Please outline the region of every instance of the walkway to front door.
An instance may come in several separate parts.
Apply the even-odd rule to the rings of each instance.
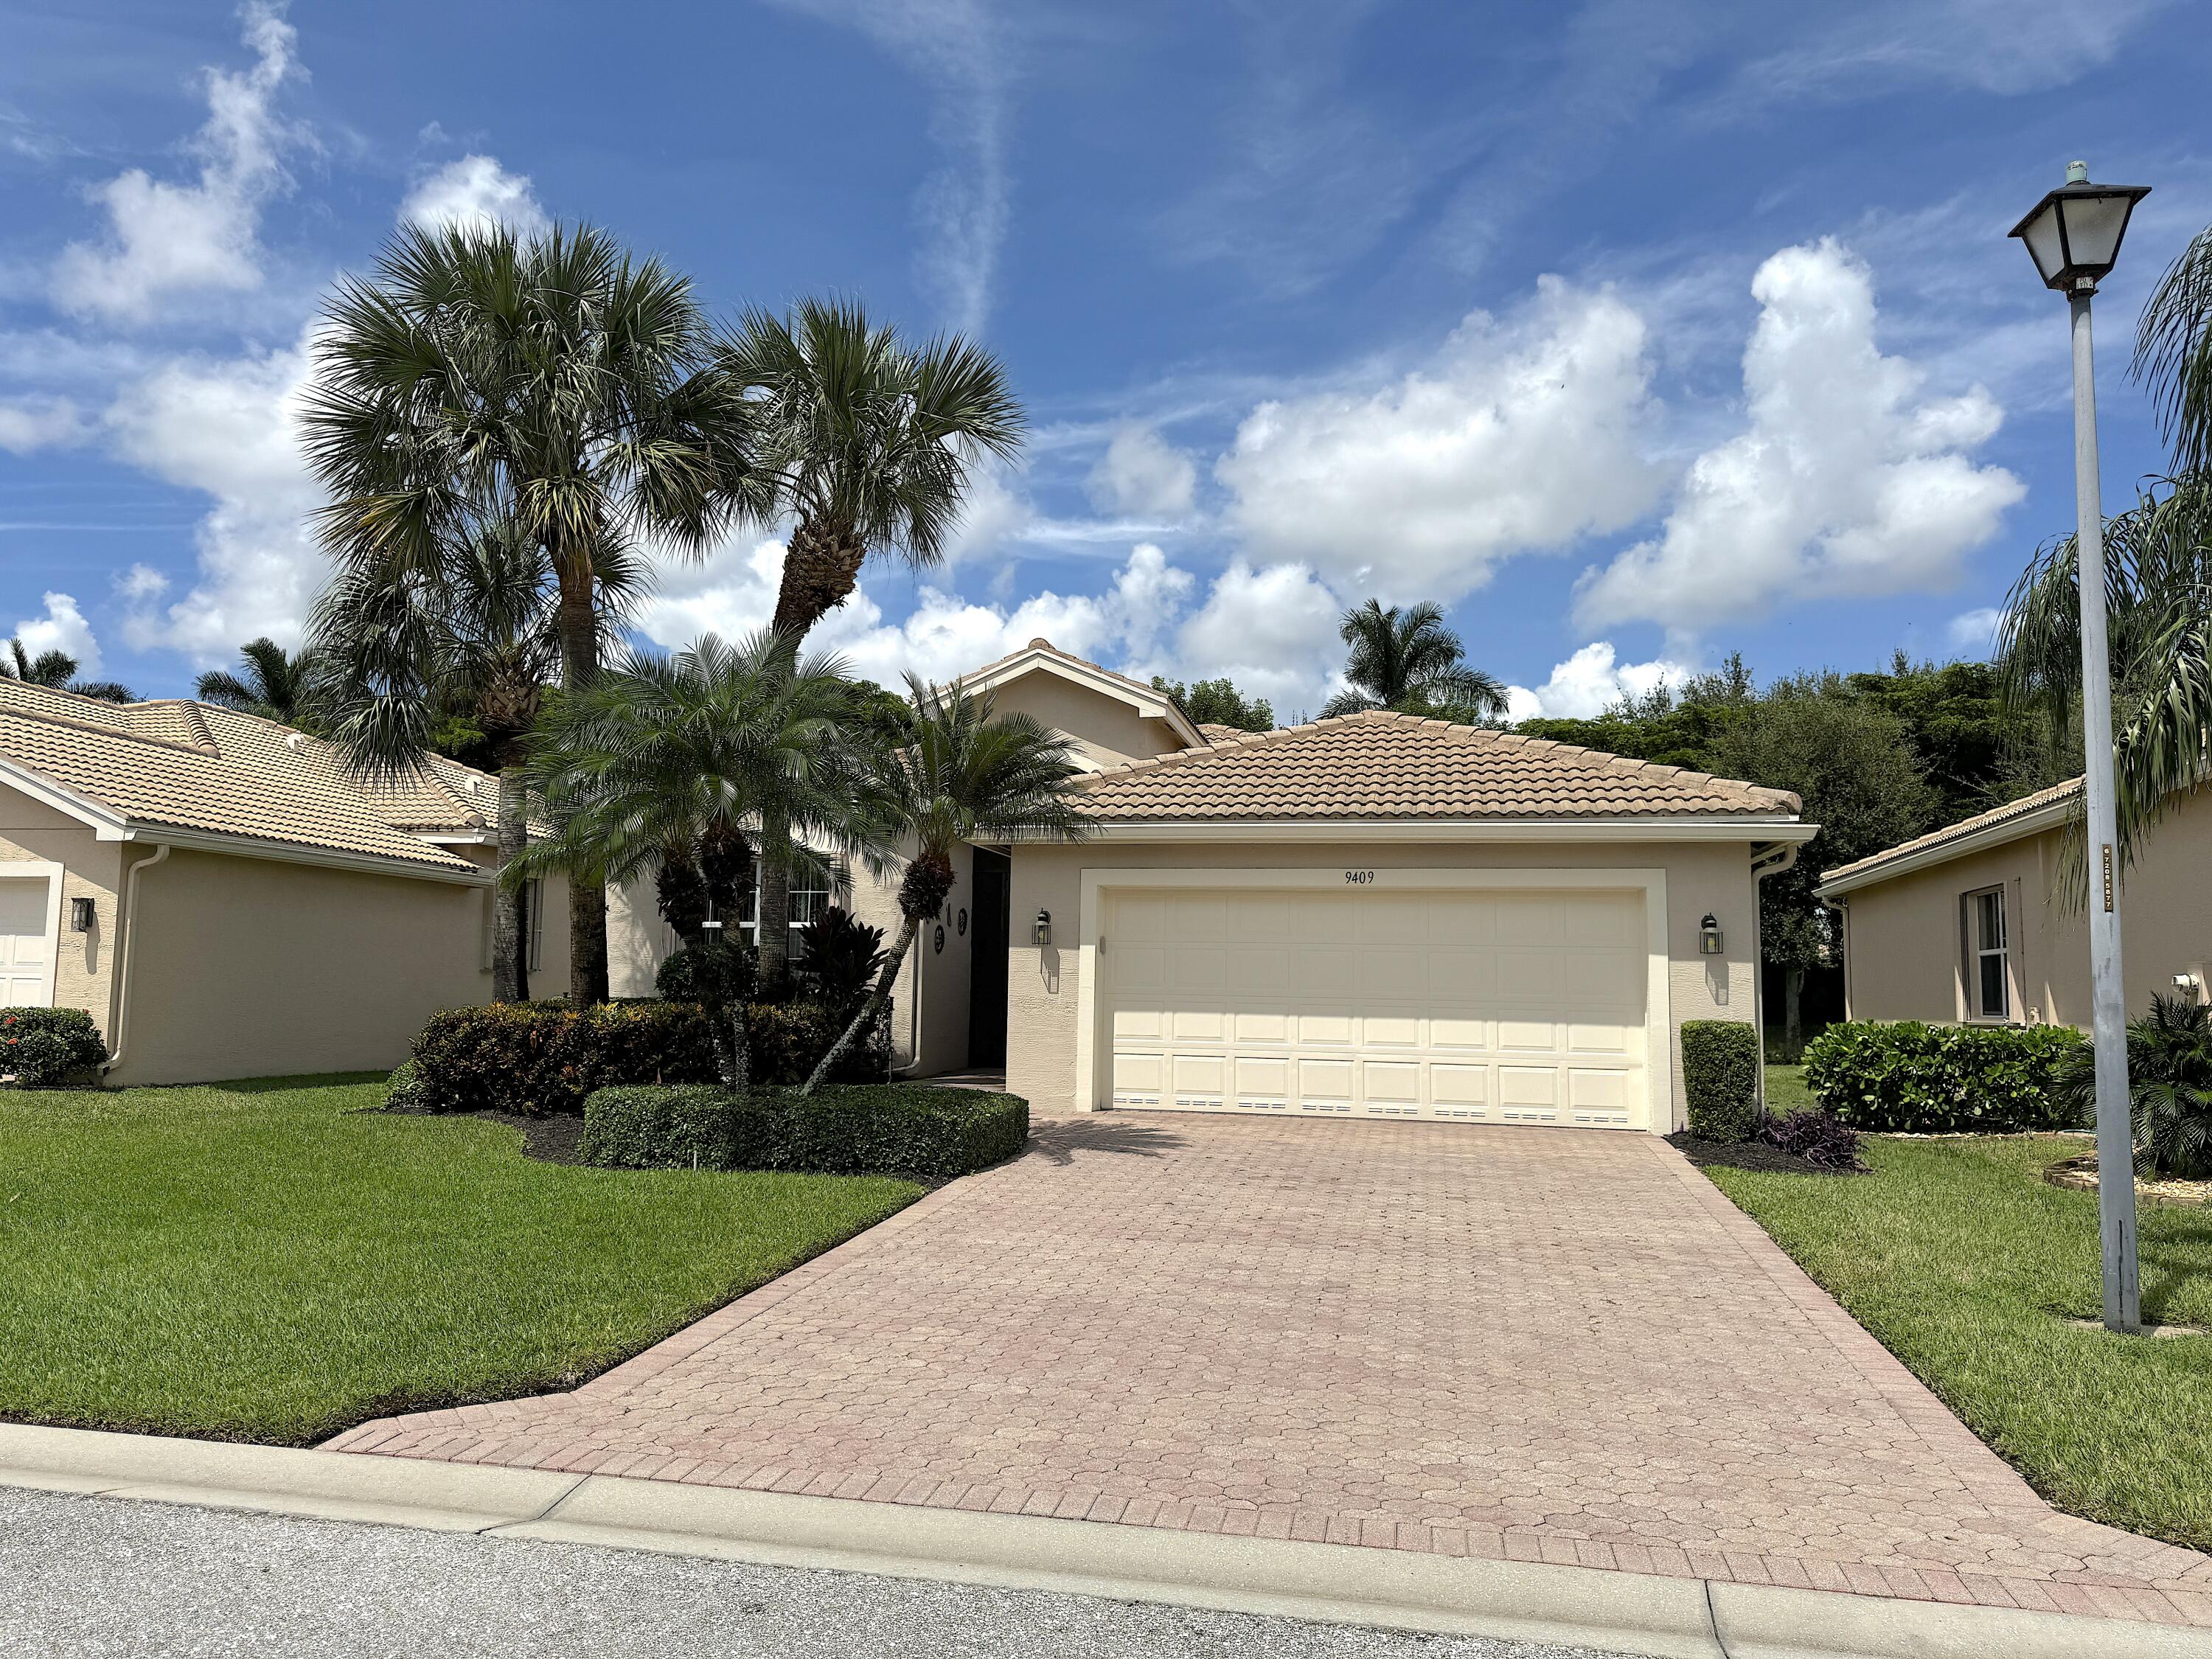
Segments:
[[[2209,1624],[2212,1559],[2055,1513],[1667,1145],[1641,1134],[1432,1125],[1103,1116],[1046,1122],[1026,1158],[951,1187],[572,1394],[386,1419],[338,1437],[337,1449],[965,1508]]]

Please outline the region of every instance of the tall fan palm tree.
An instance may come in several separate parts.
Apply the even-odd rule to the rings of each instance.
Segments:
[[[2124,860],[2132,861],[2148,830],[2177,799],[2204,784],[2208,774],[2208,740],[2212,740],[2212,476],[2200,473],[2157,483],[2104,527],[2106,585],[2114,687],[2116,816]],[[2078,548],[2069,536],[2040,548],[2009,594],[1999,635],[1997,660],[2005,697],[2014,708],[2036,708],[2056,732],[2069,730],[2081,697]],[[2075,836],[2068,855],[2068,889],[2076,901],[2086,894],[2086,866]]]
[[[799,639],[852,593],[869,556],[888,550],[917,568],[940,562],[977,467],[1018,454],[1025,422],[1000,362],[986,349],[956,334],[913,344],[848,301],[805,299],[784,317],[755,309],[722,339],[716,358],[725,374],[744,389],[757,427],[755,460],[772,481],[775,512],[793,522],[773,626]],[[788,887],[781,867],[765,870],[761,898],[762,978],[772,995],[788,983]],[[787,833],[770,822],[763,831],[774,842]]]
[[[291,726],[313,718],[316,661],[311,649],[290,654],[265,635],[248,642],[240,651],[243,676],[224,670],[212,670],[198,676],[194,692],[198,699]]]
[[[507,228],[407,228],[393,239],[369,280],[343,280],[327,305],[302,417],[307,457],[331,498],[317,516],[323,544],[339,563],[434,572],[449,547],[502,524],[543,550],[556,596],[563,686],[580,692],[598,672],[602,632],[602,561],[647,540],[697,556],[735,520],[767,510],[769,498],[746,463],[749,409],[726,375],[707,359],[707,330],[687,281],[653,258],[635,259],[605,232],[585,225],[523,237]],[[579,880],[571,892],[571,984],[580,1000],[604,1000],[606,991],[605,902],[602,886]]]
[[[1464,646],[1443,622],[1441,606],[1428,601],[1401,609],[1371,599],[1344,614],[1340,632],[1351,651],[1344,673],[1349,685],[1323,708],[1324,719],[1374,709],[1386,709],[1465,722],[1502,715],[1507,708],[1505,688],[1490,674],[1464,664]]]
[[[137,700],[129,688],[112,681],[86,681],[76,678],[80,665],[76,658],[59,649],[47,649],[33,658],[18,636],[7,640],[7,656],[0,660],[0,677],[14,678],[24,683],[106,702],[126,703]]]
[[[839,851],[859,854],[876,848],[855,812],[856,785],[844,758],[853,750],[847,732],[860,708],[854,687],[835,657],[800,657],[795,640],[766,630],[734,646],[708,635],[672,659],[635,651],[580,691],[554,700],[532,745],[529,776],[555,818],[555,835],[529,848],[508,870],[510,884],[550,867],[596,881],[621,881],[653,868],[671,921],[695,951],[705,945],[705,907],[694,896],[715,884],[738,887],[750,872],[748,841],[757,823],[771,817]],[[728,975],[702,980],[702,999],[728,1018],[723,1058],[729,1081],[744,1084],[746,1055],[742,1007],[728,1010],[740,983]],[[786,848],[763,846],[764,863],[804,856]]]
[[[545,549],[510,526],[496,525],[445,547],[434,568],[357,560],[343,566],[319,602],[313,619],[314,657],[321,667],[323,706],[332,722],[331,736],[356,769],[374,776],[406,773],[425,763],[440,718],[459,713],[483,733],[482,758],[497,774],[497,866],[503,871],[528,844],[527,747],[548,686],[561,665],[557,595]],[[529,998],[524,892],[519,887],[500,890],[494,922],[494,998],[503,1002]],[[644,582],[633,558],[619,546],[602,545],[594,567],[604,627],[610,633]]]
[[[1071,803],[1066,787],[1079,773],[1072,741],[1024,714],[994,715],[989,699],[967,695],[957,685],[938,688],[908,676],[911,711],[902,729],[871,760],[860,799],[880,836],[902,842],[909,853],[897,891],[901,926],[868,997],[804,1085],[810,1094],[836,1070],[882,1014],[898,973],[924,922],[940,912],[956,882],[951,854],[961,843],[1020,838],[1079,841],[1095,828]]]

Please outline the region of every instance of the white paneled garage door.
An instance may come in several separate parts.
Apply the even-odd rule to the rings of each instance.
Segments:
[[[1647,1127],[1645,897],[1640,890],[1268,890],[1220,889],[1116,892],[1104,909],[1102,985],[1111,1105],[1119,1108],[1632,1128]]]

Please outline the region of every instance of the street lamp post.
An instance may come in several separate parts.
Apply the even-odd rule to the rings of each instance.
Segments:
[[[2086,163],[2069,163],[2065,186],[2050,192],[2009,234],[2025,242],[2047,287],[2068,295],[2071,314],[2077,522],[2076,546],[2082,661],[2088,894],[2104,1323],[2110,1331],[2133,1334],[2140,1329],[2133,1138],[2128,1084],[2120,913],[2117,907],[2116,825],[2112,720],[2092,337],[2092,301],[2098,282],[2113,268],[2131,211],[2148,187],[2099,185],[2088,182]]]

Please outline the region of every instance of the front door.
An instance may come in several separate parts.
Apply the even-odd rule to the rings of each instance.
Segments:
[[[971,961],[969,1065],[973,1068],[996,1069],[1006,1065],[1007,1030],[1007,975],[1010,943],[1009,909],[1011,862],[1008,855],[979,848],[975,850],[972,901],[974,935]]]
[[[53,946],[46,933],[49,880],[42,878],[0,878],[0,1006],[46,1006],[50,1003],[49,971]]]

